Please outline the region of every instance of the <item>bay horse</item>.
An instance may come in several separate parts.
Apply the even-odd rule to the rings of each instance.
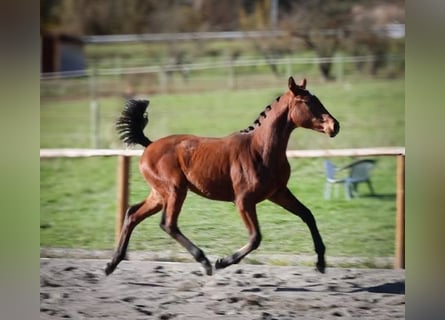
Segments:
[[[288,77],[288,91],[278,98],[261,113],[252,126],[221,138],[198,137],[186,134],[167,136],[153,142],[143,134],[143,130],[149,121],[146,112],[149,100],[129,100],[116,123],[116,128],[121,140],[128,145],[139,144],[145,147],[139,163],[140,172],[151,187],[151,192],[145,200],[128,208],[126,212],[120,238],[113,256],[105,269],[106,275],[110,275],[125,256],[131,233],[140,222],[162,210],[160,226],[164,231],[189,251],[196,261],[202,264],[207,275],[212,275],[213,271],[212,265],[202,250],[184,235],[178,227],[178,218],[184,201],[189,190],[208,199],[233,202],[237,208],[249,234],[249,242],[231,255],[218,259],[215,263],[215,269],[221,269],[239,262],[252,251],[258,248],[262,238],[256,210],[256,204],[267,199],[300,217],[307,225],[310,231],[317,255],[316,269],[324,274],[325,268],[325,248],[313,215],[310,210],[297,199],[286,186],[290,175],[290,166],[285,153],[291,132],[298,127],[311,129],[335,137],[339,131],[339,123],[325,108],[318,98],[306,89],[306,78],[298,86],[292,77]]]

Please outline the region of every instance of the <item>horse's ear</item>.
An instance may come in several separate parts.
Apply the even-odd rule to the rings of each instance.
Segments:
[[[289,90],[293,92],[294,94],[296,93],[298,88],[292,76],[290,76],[288,80],[288,84]]]
[[[304,89],[306,88],[307,81],[305,77],[300,83],[300,85],[299,86]]]

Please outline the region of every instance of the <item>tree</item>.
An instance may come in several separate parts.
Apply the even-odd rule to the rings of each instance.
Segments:
[[[369,71],[372,75],[376,75],[379,69],[385,66],[388,52],[399,54],[404,52],[404,39],[391,39],[386,32],[386,27],[392,23],[405,23],[405,18],[404,1],[394,0],[383,3],[377,2],[366,2],[352,6],[351,14],[352,13],[350,28],[350,35],[347,40],[345,47],[355,55],[372,55],[374,58],[371,64]],[[362,69],[364,64],[358,63],[356,68]]]
[[[387,0],[383,2],[379,0],[299,0],[294,2],[283,19],[282,28],[287,30],[294,36],[302,39],[308,48],[314,50],[318,57],[333,57],[337,50],[341,49],[350,52],[355,55],[364,55],[371,54],[374,58],[370,70],[371,74],[376,74],[378,69],[385,65],[385,59],[389,50],[403,51],[403,40],[399,41],[389,38],[384,31],[386,26],[391,23],[404,23],[405,19],[404,0]],[[324,62],[318,65],[324,78],[328,80],[335,78],[331,75],[332,62]],[[358,67],[363,67],[359,62]]]
[[[358,1],[348,0],[341,1],[333,0],[301,0],[292,4],[291,9],[283,18],[282,28],[288,30],[290,34],[303,40],[306,45],[309,49],[314,50],[318,57],[324,57],[328,58],[333,57],[340,45],[344,36],[346,27],[350,20],[350,14],[352,5]],[[326,80],[330,80],[334,79],[331,73],[332,62],[323,62],[319,64],[321,73]]]
[[[184,1],[174,0],[159,1],[155,0],[65,0],[63,1],[41,0],[41,26],[52,24],[51,28],[67,33],[81,35],[127,34],[167,32],[184,32],[196,30],[200,24],[199,17],[199,12],[193,9],[192,6],[183,4]]]

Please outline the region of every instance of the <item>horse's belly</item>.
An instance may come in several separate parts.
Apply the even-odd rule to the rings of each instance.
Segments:
[[[211,178],[204,181],[189,181],[189,189],[193,192],[206,198],[214,200],[227,201],[234,201],[234,194],[233,190],[232,185],[229,181],[225,181],[225,179],[211,179]]]

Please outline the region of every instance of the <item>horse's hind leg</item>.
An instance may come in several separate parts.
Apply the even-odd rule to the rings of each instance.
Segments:
[[[178,218],[181,208],[186,196],[186,190],[177,190],[173,194],[169,195],[166,204],[163,214],[160,226],[163,230],[184,247],[188,250],[190,254],[194,257],[197,262],[201,263],[205,270],[207,275],[212,275],[213,271],[212,266],[202,250],[198,247],[181,232],[178,226]]]
[[[325,252],[325,247],[323,243],[322,239],[317,227],[315,219],[310,210],[305,206],[291,193],[289,189],[285,188],[272,195],[269,200],[281,206],[292,213],[299,216],[307,225],[309,228],[311,233],[318,259],[316,266],[318,270],[324,274],[326,265],[324,256]]]
[[[232,264],[238,263],[248,254],[252,251],[258,248],[261,242],[261,234],[257,218],[256,209],[254,204],[238,203],[237,202],[237,206],[243,220],[248,230],[250,238],[248,243],[233,254],[231,255],[217,260],[215,264],[215,268],[218,269],[224,268]]]
[[[126,212],[124,221],[118,244],[112,259],[107,265],[105,269],[105,274],[108,275],[112,273],[120,262],[124,259],[127,249],[130,237],[132,232],[137,225],[146,218],[158,212],[162,209],[163,204],[161,198],[153,191],[148,198],[144,201],[128,208]]]

